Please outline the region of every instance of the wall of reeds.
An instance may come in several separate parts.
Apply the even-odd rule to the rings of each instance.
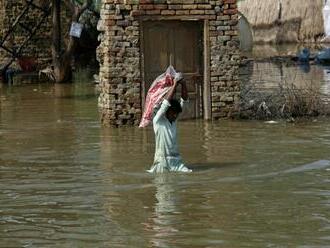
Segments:
[[[249,21],[253,29],[254,42],[259,43],[273,43],[296,42],[302,43],[305,42],[317,42],[321,41],[324,35],[324,26],[322,12],[324,0],[263,0],[243,0],[238,2],[239,10]]]

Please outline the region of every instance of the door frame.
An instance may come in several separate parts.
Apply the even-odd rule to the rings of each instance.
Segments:
[[[140,57],[141,83],[141,92],[140,92],[142,108],[144,107],[145,103],[146,94],[145,81],[145,73],[144,42],[144,22],[149,21],[174,21],[172,20],[181,21],[187,21],[204,23],[203,28],[203,49],[202,54],[203,58],[201,62],[202,62],[203,83],[202,90],[202,94],[201,98],[203,111],[202,115],[205,120],[209,120],[212,118],[211,107],[211,95],[210,72],[211,74],[210,67],[210,47],[209,24],[209,20],[205,19],[192,19],[188,17],[184,18],[175,19],[171,18],[157,17],[144,16],[139,19],[140,31]]]

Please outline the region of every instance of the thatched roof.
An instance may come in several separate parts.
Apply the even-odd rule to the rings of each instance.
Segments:
[[[254,41],[279,42],[314,42],[320,40],[324,33],[324,28],[322,12],[324,0],[247,0],[239,1],[239,11],[247,18],[254,30]]]

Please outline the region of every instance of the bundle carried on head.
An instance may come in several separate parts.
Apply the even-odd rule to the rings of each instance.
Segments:
[[[166,71],[166,72],[157,77],[153,82],[151,86],[148,91],[146,98],[144,110],[141,121],[139,127],[145,127],[149,125],[149,124],[152,120],[154,107],[161,103],[164,98],[166,94],[174,84],[174,80],[179,81],[183,78],[182,73],[178,72],[177,73],[173,67],[174,66],[169,66]]]

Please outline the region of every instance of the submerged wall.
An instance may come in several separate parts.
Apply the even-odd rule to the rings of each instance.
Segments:
[[[51,55],[52,30],[51,25],[51,13],[43,23],[32,38],[27,44],[28,44],[22,51],[21,55],[34,58],[39,67],[50,63],[52,58]],[[0,0],[0,40],[2,40],[4,36],[21,13],[26,6],[26,1],[24,0],[11,1],[5,0]],[[5,45],[11,49],[15,47],[18,48],[25,40],[28,36],[28,32],[18,25],[14,32],[6,39]],[[21,19],[20,23],[22,23],[30,29],[34,29],[43,16],[43,12],[37,8],[31,7],[25,16]],[[62,37],[67,34],[70,22],[70,12],[62,3]],[[0,49],[0,64],[4,63],[11,58],[10,54],[2,49]],[[33,3],[40,7],[47,8],[49,7],[50,0],[34,0]]]
[[[204,54],[209,54],[209,58],[204,58],[206,62],[206,79],[205,83],[211,92],[210,99],[212,118],[228,117],[235,114],[240,92],[238,79],[239,51],[239,42],[237,28],[238,18],[236,0],[221,0],[215,1],[203,0],[104,0],[101,11],[101,19],[97,28],[104,33],[100,36],[102,41],[98,49],[98,59],[100,63],[100,81],[101,91],[99,99],[99,104],[102,114],[102,120],[104,124],[117,126],[138,124],[141,118],[142,106],[141,94],[142,90],[141,61],[142,52],[140,47],[141,21],[145,18],[165,21],[170,20],[197,20],[204,21],[204,33],[207,37],[208,49]]]
[[[297,42],[301,43],[306,42],[320,42],[324,36],[324,26],[322,12],[324,4],[324,0],[241,0],[238,5],[239,11],[246,17],[253,29],[253,38],[255,43],[268,43]]]
[[[37,63],[44,63],[48,61],[51,57],[51,50],[50,48],[51,40],[50,17],[48,17],[41,27],[37,30],[36,34],[29,42],[27,47],[22,50],[22,55],[31,57],[35,58]],[[21,0],[15,1],[0,0],[0,10],[1,14],[0,21],[0,39],[2,39],[26,5],[25,1]],[[11,49],[14,47],[18,48],[24,41],[28,35],[28,32],[18,25],[14,32],[6,40],[5,45]],[[21,22],[29,28],[32,29],[36,27],[37,23],[41,18],[43,14],[40,10],[31,7],[27,14],[23,17]],[[0,49],[0,54],[2,61],[12,56],[8,53]],[[38,1],[33,1],[41,7],[46,1]]]

